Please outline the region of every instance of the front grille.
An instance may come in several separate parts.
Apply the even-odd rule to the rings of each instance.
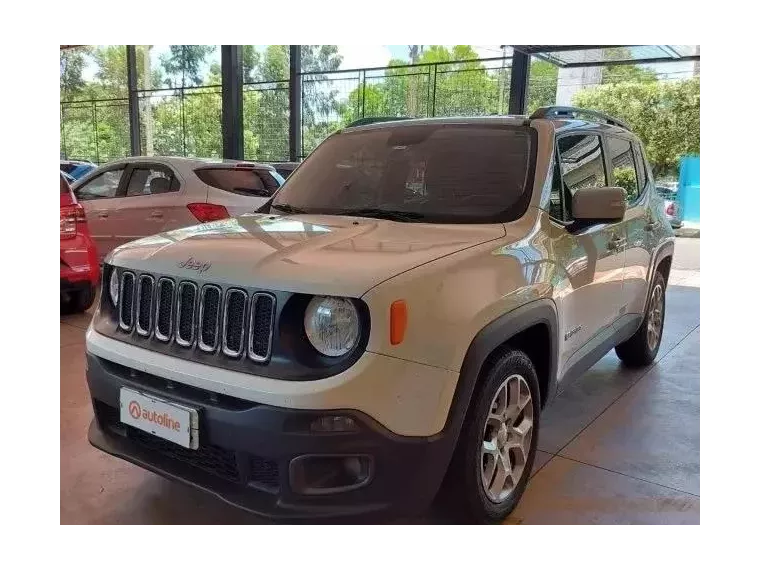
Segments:
[[[225,305],[223,324],[223,353],[229,356],[236,357],[242,355],[245,333],[244,326],[247,301],[247,295],[244,291],[236,289],[230,289],[227,293]]]
[[[264,458],[256,456],[250,456],[249,465],[250,472],[249,475],[249,480],[254,486],[261,487],[267,490],[271,490],[276,491],[279,487],[279,471],[278,464],[274,461]]]
[[[263,365],[271,359],[277,306],[276,297],[272,293],[261,291],[250,294],[242,289],[234,287],[225,288],[214,284],[201,285],[189,280],[177,282],[170,278],[146,273],[138,274],[124,270],[121,274],[118,314],[120,329],[128,333],[193,350],[198,350],[209,355],[213,354],[233,359],[246,359]]]
[[[202,288],[200,304],[200,322],[198,344],[200,349],[206,352],[213,352],[217,349],[221,303],[221,289],[214,285],[207,285]]]
[[[136,330],[139,335],[144,336],[149,336],[152,327],[153,303],[153,296],[154,280],[152,276],[143,273],[138,280],[137,301],[137,307]]]
[[[197,450],[188,449],[128,425],[121,423],[118,409],[94,399],[94,406],[98,421],[112,436],[125,437],[131,442],[146,450],[159,454],[172,460],[197,468],[222,479],[243,485],[247,484],[268,492],[278,492],[280,487],[279,466],[274,460],[202,442]]]
[[[119,315],[119,325],[121,329],[128,331],[132,331],[134,316],[134,302],[135,276],[133,273],[125,271],[122,275],[120,287],[120,291],[119,300],[120,304]]]
[[[255,361],[262,362],[268,360],[271,352],[271,344],[272,340],[275,311],[275,298],[271,295],[267,293],[257,293],[253,295],[251,306],[251,312],[249,330],[249,356]]]
[[[197,287],[194,283],[187,281],[182,281],[178,287],[176,341],[180,346],[189,347],[193,343],[196,325],[196,305]]]
[[[156,301],[157,306],[155,336],[158,340],[166,342],[170,339],[172,333],[174,292],[175,286],[173,280],[166,278],[158,279]]]

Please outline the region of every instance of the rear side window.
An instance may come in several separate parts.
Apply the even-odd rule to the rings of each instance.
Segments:
[[[179,183],[173,173],[169,168],[161,166],[141,166],[132,169],[126,193],[127,197],[154,195],[163,194],[169,192],[174,192],[179,190]]]
[[[203,168],[194,171],[201,181],[210,186],[221,190],[238,194],[259,197],[270,197],[278,189],[280,185],[276,178],[267,170],[256,170],[248,168]]]
[[[640,194],[640,187],[638,179],[632,144],[630,141],[615,137],[609,136],[607,138],[612,170],[613,185],[625,189],[628,204],[631,204],[637,200]]]

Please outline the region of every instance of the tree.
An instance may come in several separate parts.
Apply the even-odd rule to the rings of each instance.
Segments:
[[[559,68],[554,64],[534,58],[531,63],[528,91],[527,113],[531,113],[541,106],[553,105],[556,101],[556,97]]]
[[[215,46],[205,45],[170,45],[168,54],[162,54],[160,61],[166,75],[164,81],[166,88],[174,88],[192,86],[199,86],[203,84],[203,79],[200,74],[201,68],[207,56],[215,50]]]
[[[60,50],[60,90],[61,100],[69,100],[73,99],[82,93],[86,85],[83,75],[83,71],[85,64],[85,59],[90,50],[86,48],[73,48]]]
[[[405,67],[403,61],[391,60],[382,78],[358,87],[349,94],[347,105],[343,108],[342,119],[344,124],[361,116],[363,102],[364,116],[378,115],[395,116],[489,115],[499,113],[499,90],[504,88],[508,82],[504,80],[503,74],[487,70],[481,62],[454,63],[459,61],[477,59],[477,54],[470,46],[458,45],[450,49],[439,45],[427,46],[418,61],[422,64],[431,64],[431,67]],[[436,93],[433,102],[433,89]]]
[[[632,82],[602,85],[580,91],[575,94],[573,103],[577,106],[601,111],[624,120],[643,141],[649,161],[657,175],[671,174],[677,171],[679,158],[688,154],[698,154],[700,150],[700,86],[698,78],[669,82]]]

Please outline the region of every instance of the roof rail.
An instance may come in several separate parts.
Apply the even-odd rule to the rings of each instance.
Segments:
[[[602,121],[608,124],[615,125],[630,131],[631,129],[629,125],[623,121],[601,112],[581,108],[565,106],[545,106],[539,108],[530,115],[529,119],[556,118],[561,118],[566,117],[573,118],[577,118],[581,115],[585,115]]]
[[[355,127],[377,123],[411,119],[409,117],[365,117],[347,124],[345,128]]]

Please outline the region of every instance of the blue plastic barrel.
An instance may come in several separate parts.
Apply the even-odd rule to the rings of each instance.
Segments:
[[[680,164],[678,199],[680,203],[683,220],[687,222],[699,223],[700,217],[700,202],[699,198],[700,190],[700,156],[686,156],[681,159]]]

